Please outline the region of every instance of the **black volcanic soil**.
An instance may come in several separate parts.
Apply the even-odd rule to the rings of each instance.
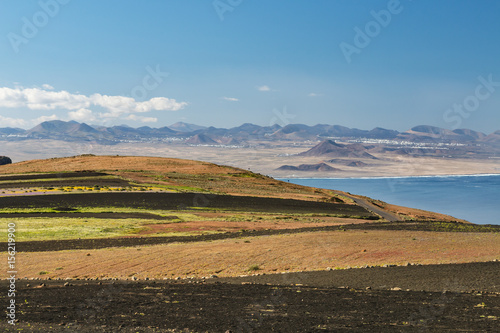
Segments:
[[[296,284],[318,287],[345,287],[359,289],[365,289],[369,287],[374,290],[386,290],[397,287],[404,290],[441,292],[446,290],[453,292],[471,292],[475,291],[500,293],[500,262],[486,262],[455,264],[413,265],[403,266],[358,268],[328,271],[320,271],[293,273],[251,276],[240,278],[220,278],[220,282],[236,283],[247,282],[261,284],[285,285]]]
[[[0,176],[0,181],[5,181],[12,180],[10,181],[23,180],[49,179],[71,178],[86,177],[93,177],[106,176],[109,174],[97,172],[65,172],[63,173],[54,173],[32,174],[13,175],[5,176]]]
[[[89,187],[93,187],[97,185],[101,187],[105,186],[112,187],[127,187],[132,186],[128,181],[118,178],[86,178],[84,179],[63,180],[54,179],[43,181],[35,181],[37,180],[26,182],[12,182],[0,183],[0,189],[18,188],[51,187],[76,186]]]
[[[348,216],[370,217],[374,215],[360,206],[340,203],[332,203],[272,198],[221,195],[194,193],[133,193],[127,192],[118,193],[80,193],[45,195],[32,195],[28,198],[20,196],[5,197],[0,200],[0,208],[29,208],[52,207],[116,207],[162,209],[166,210],[195,208],[222,209],[238,211],[253,211],[277,213],[282,212],[290,214],[297,213],[311,213],[336,214]]]
[[[407,274],[393,273],[401,267],[387,268],[386,275],[375,269],[351,270],[349,278],[349,286],[366,285],[358,277],[372,281],[397,280],[397,286],[408,286],[411,291],[395,291],[387,290],[392,286],[388,281],[386,290],[359,288],[339,288],[322,286],[320,274],[329,276],[329,281],[335,281],[343,272],[328,272],[302,273],[305,280],[314,279],[315,274],[320,280],[312,280],[309,286],[296,285],[297,279],[290,274],[266,276],[271,285],[259,284],[243,284],[248,278],[233,279],[231,284],[223,279],[169,281],[37,281],[16,280],[17,324],[15,328],[30,332],[272,332],[410,332],[421,331],[430,332],[457,331],[492,332],[497,331],[500,318],[500,293],[483,291],[500,285],[499,276],[500,263],[477,263],[462,265],[427,266],[405,267]],[[14,331],[4,319],[0,324],[0,329]],[[462,287],[460,283],[473,283],[475,292],[470,292],[467,286]],[[2,303],[7,304],[6,293],[1,293]],[[6,280],[0,284],[7,289]],[[485,273],[489,280],[480,278]]]
[[[15,188],[48,187],[73,186],[81,186],[92,187],[96,185],[102,186],[125,187],[132,186],[129,182],[120,178],[103,178],[103,176],[111,176],[105,173],[95,172],[69,172],[67,173],[34,174],[22,175],[0,176],[0,189]]]

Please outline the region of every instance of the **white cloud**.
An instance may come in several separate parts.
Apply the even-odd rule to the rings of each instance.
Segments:
[[[105,118],[118,118],[136,113],[143,113],[153,111],[177,111],[185,107],[189,104],[185,102],[177,102],[176,100],[163,97],[157,97],[144,101],[136,101],[133,97],[103,95],[98,93],[88,96],[81,94],[75,94],[65,91],[52,91],[53,87],[47,84],[43,84],[44,89],[36,88],[28,88],[18,87],[14,88],[0,87],[0,107],[9,108],[28,108],[32,110],[39,110],[43,111],[60,109],[71,111],[67,114],[71,119],[92,121],[97,118],[92,112],[91,108],[94,106],[103,108],[106,112],[98,114],[98,117]],[[136,117],[141,121],[155,121],[156,118],[144,117]]]
[[[262,85],[264,86],[259,86],[258,85],[257,90],[264,92],[271,91],[271,88],[268,86],[266,85]]]
[[[33,120],[32,119],[32,123],[37,125],[38,124],[47,121],[59,120],[59,117],[56,115],[54,114],[50,116],[42,116],[37,118]]]
[[[92,111],[88,109],[83,108],[76,111],[74,111],[68,112],[68,117],[70,120],[74,120],[80,122],[91,122],[96,120],[96,118]]]
[[[0,128],[5,127],[25,127],[26,125],[26,121],[23,119],[17,119],[8,117],[4,117],[0,115]]]
[[[42,87],[43,88],[46,90],[54,90],[55,88],[49,84],[43,84]]]
[[[308,97],[316,97],[323,96],[323,94],[320,94],[312,92],[308,94]]]
[[[238,98],[228,97],[223,97],[221,98],[227,101],[229,101],[236,102],[240,100]]]
[[[126,119],[129,120],[141,122],[145,123],[156,122],[158,121],[158,119],[153,117],[135,116],[137,115],[132,114],[128,116],[127,115]]]

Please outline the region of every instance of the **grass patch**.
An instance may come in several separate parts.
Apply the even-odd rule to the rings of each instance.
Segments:
[[[261,269],[259,265],[255,264],[251,265],[250,265],[248,269],[248,271],[257,271]]]
[[[17,241],[61,240],[68,239],[102,238],[126,236],[137,233],[145,229],[144,224],[149,224],[158,220],[130,219],[106,219],[84,218],[80,219],[62,218],[32,218],[24,219],[5,219],[9,221],[15,221],[17,229]],[[7,229],[3,227],[0,231],[0,237],[6,239],[7,235]]]
[[[244,178],[262,178],[262,176],[254,173],[250,173],[246,172],[248,173],[237,173],[229,174],[233,177]]]

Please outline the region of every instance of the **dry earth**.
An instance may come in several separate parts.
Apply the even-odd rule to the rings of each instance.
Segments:
[[[305,151],[314,146],[317,142],[304,143],[280,142],[262,145],[256,141],[252,147],[229,148],[204,146],[190,146],[173,143],[122,143],[114,145],[101,145],[90,142],[86,143],[66,142],[51,140],[26,140],[18,142],[6,141],[2,142],[2,154],[9,156],[15,161],[22,161],[37,158],[61,157],[92,153],[98,155],[126,155],[159,156],[172,158],[191,159],[232,166],[276,177],[314,177],[318,178],[337,177],[382,177],[432,175],[473,174],[495,174],[500,173],[500,159],[484,159],[478,160],[468,159],[428,158],[397,157],[374,154],[380,160],[373,160],[355,159],[364,161],[369,166],[363,167],[350,167],[340,164],[331,164],[342,171],[338,172],[302,172],[298,173],[282,172],[275,170],[282,165],[314,164],[324,161],[317,157],[302,157],[293,155]]]
[[[18,253],[18,259],[22,264],[19,268],[19,277],[83,278],[90,277],[154,278],[195,276],[200,277],[215,274],[222,276],[236,276],[249,273],[249,269],[253,264],[258,266],[257,273],[270,273],[274,272],[324,270],[328,267],[337,268],[371,265],[403,265],[407,263],[432,264],[473,262],[500,259],[500,233],[461,233],[375,230],[348,230],[258,237],[246,237],[208,242],[184,243],[124,248],[113,248],[94,250],[72,250],[53,252]]]

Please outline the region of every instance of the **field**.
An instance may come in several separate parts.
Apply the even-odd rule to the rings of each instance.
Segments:
[[[242,331],[295,331],[300,332],[350,330],[397,331],[401,330],[484,329],[497,327],[500,308],[499,260],[500,256],[500,227],[476,225],[440,214],[395,206],[369,198],[333,191],[299,186],[240,169],[193,161],[157,158],[109,156],[79,156],[70,158],[30,161],[0,167],[0,219],[2,240],[9,239],[8,225],[15,225],[18,328],[27,331],[145,331],[197,332]],[[13,328],[3,321],[0,328]],[[1,248],[8,249],[7,241],[2,241]],[[441,294],[445,289],[453,294]]]

